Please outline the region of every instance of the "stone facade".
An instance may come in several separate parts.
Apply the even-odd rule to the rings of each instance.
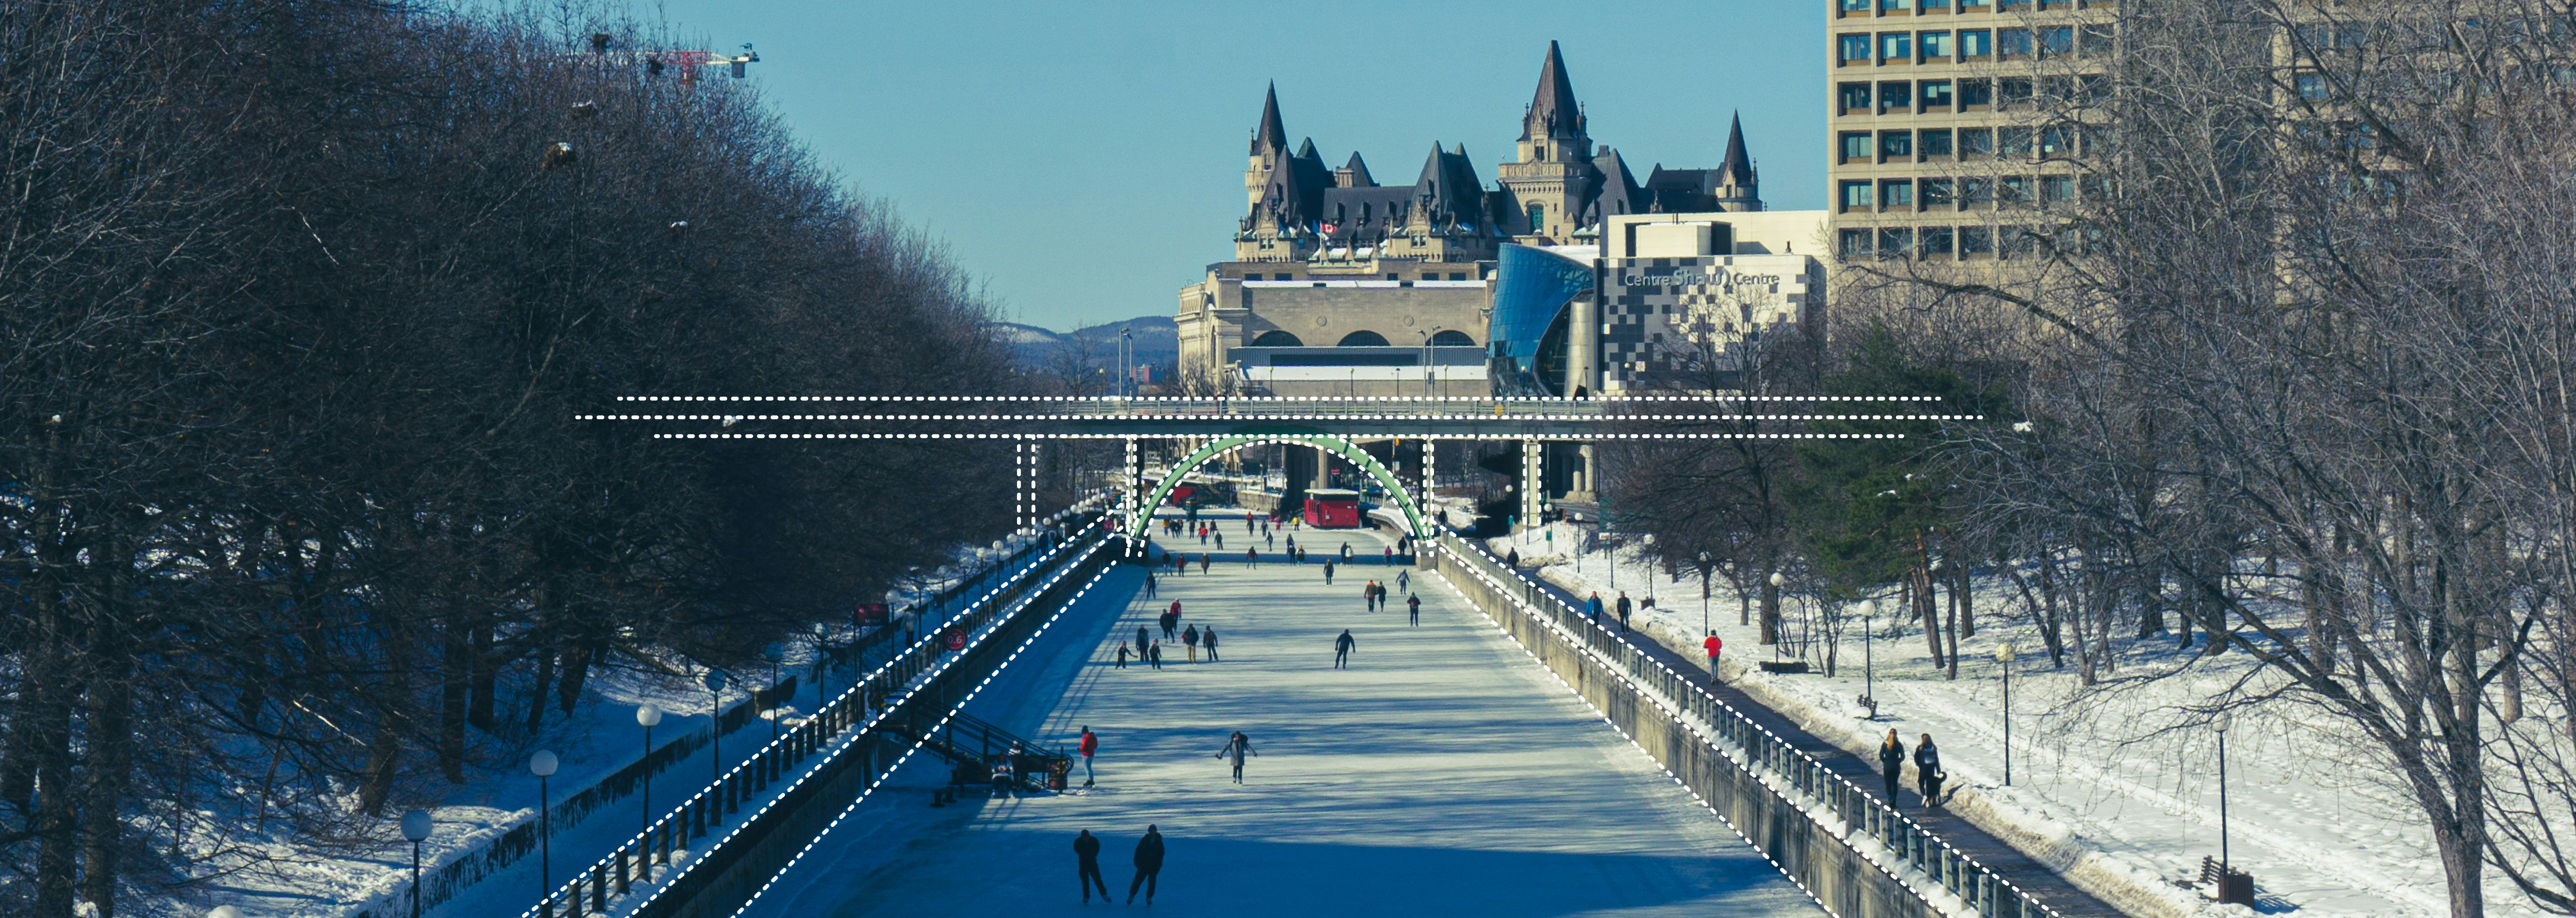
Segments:
[[[1433,346],[1478,347],[1487,343],[1486,301],[1499,246],[1592,244],[1612,218],[1642,214],[1762,210],[1756,173],[1737,126],[1718,169],[1656,170],[1641,184],[1612,147],[1594,144],[1558,47],[1550,44],[1512,161],[1499,165],[1495,187],[1485,186],[1463,144],[1432,146],[1410,185],[1380,185],[1356,151],[1340,167],[1328,167],[1310,138],[1290,149],[1274,86],[1247,147],[1246,210],[1234,238],[1234,260],[1209,265],[1200,281],[1180,290],[1177,315],[1182,390],[1296,395],[1365,394],[1366,377],[1384,377],[1381,394],[1487,395],[1482,366],[1456,366]],[[1248,373],[1278,347],[1354,347],[1339,383],[1315,383],[1328,372]],[[1317,367],[1325,354],[1289,354],[1300,367]],[[1425,352],[1402,371],[1395,350]]]

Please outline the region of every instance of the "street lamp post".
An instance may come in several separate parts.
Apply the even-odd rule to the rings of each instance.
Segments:
[[[1878,705],[1874,695],[1874,618],[1881,610],[1882,605],[1880,599],[1872,598],[1864,605],[1864,650],[1865,672],[1864,691],[1858,702],[1869,711],[1869,718],[1875,721]]]
[[[1435,395],[1435,355],[1433,339],[1444,327],[1435,325],[1423,332],[1423,356],[1425,397]]]
[[[2003,737],[2004,785],[2008,787],[2012,785],[2012,777],[2010,701],[2010,670],[2017,651],[2009,641],[1999,644],[1993,653],[2001,669],[2003,693]]]
[[[1785,659],[1785,650],[1783,642],[1779,640],[1776,608],[1778,591],[1785,583],[1785,576],[1776,570],[1767,577],[1771,595],[1766,598],[1764,614],[1765,630],[1771,632],[1771,643],[1775,650],[1775,659]]]
[[[711,693],[714,701],[711,718],[711,782],[721,780],[723,770],[721,751],[722,718],[724,713],[722,703],[722,692],[727,679],[721,669],[710,669],[704,678],[704,683]]]
[[[2228,813],[2226,762],[2226,738],[2230,723],[2223,714],[2215,725],[2217,740],[2222,852],[2220,861],[2223,879],[2232,873],[2229,856]]]
[[[547,750],[539,750],[532,755],[528,765],[530,772],[540,779],[540,819],[539,836],[541,844],[541,899],[548,904],[547,912],[551,913],[550,832],[550,795],[547,781],[559,769],[559,760],[555,753]]]
[[[1651,569],[1653,565],[1653,547],[1655,543],[1654,534],[1648,533],[1641,536],[1641,543],[1644,547],[1650,566],[1650,571],[1646,583],[1648,593],[1647,602],[1650,606],[1654,599],[1654,588],[1656,578]]]
[[[781,665],[784,655],[783,647],[775,642],[766,646],[763,651],[763,658],[772,666],[773,674],[772,682],[769,690],[774,691],[781,680]],[[773,743],[778,739],[779,727],[778,728],[779,715],[773,706],[764,704],[763,708],[770,723]],[[996,570],[1000,569],[997,563]]]
[[[432,832],[432,818],[424,810],[414,809],[404,813],[400,821],[400,827],[403,837],[411,843],[411,873],[410,910],[413,918],[419,918],[421,911],[419,885],[421,844]]]
[[[1710,624],[1710,604],[1711,580],[1710,553],[1703,551],[1698,553],[1697,558],[1703,577],[1703,626],[1702,630],[1704,635],[1713,635],[1713,630]]]
[[[636,711],[636,720],[644,731],[644,752],[646,761],[643,768],[641,805],[643,825],[648,831],[651,823],[650,786],[653,768],[649,760],[653,750],[652,730],[662,720],[662,711],[653,704],[639,705]]]

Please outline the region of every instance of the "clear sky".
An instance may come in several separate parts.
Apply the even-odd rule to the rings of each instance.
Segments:
[[[863,0],[665,0],[658,8],[679,34],[703,36],[711,48],[758,47],[751,77],[828,167],[944,240],[964,268],[986,281],[1008,319],[1059,329],[1175,310],[1177,290],[1232,253],[1231,236],[1244,210],[1242,168],[1266,83],[1275,80],[1290,141],[1311,136],[1329,166],[1359,150],[1380,184],[1410,183],[1433,142],[1465,144],[1487,186],[1511,151],[1549,39],[1559,40],[1595,142],[1615,145],[1641,180],[1653,166],[1718,166],[1730,113],[1740,110],[1767,204],[1778,210],[1824,206],[1825,18],[1823,0],[1644,0],[1597,3],[1391,1],[1258,4],[1189,0],[867,2]]]

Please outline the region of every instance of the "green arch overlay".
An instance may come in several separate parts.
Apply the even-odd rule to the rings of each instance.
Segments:
[[[1187,474],[1213,458],[1246,446],[1280,443],[1317,448],[1349,460],[1392,494],[1405,515],[1414,538],[1420,539],[1433,537],[1421,507],[1399,479],[1372,456],[1347,439],[1324,434],[1267,433],[1227,435],[1212,439],[1172,467],[1137,510],[1140,518],[1162,504],[1172,490],[1181,483]]]

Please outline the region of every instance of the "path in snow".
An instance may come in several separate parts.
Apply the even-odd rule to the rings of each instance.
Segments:
[[[1117,897],[1124,899],[1132,848],[1147,823],[1159,824],[1170,849],[1155,907],[1162,914],[1276,915],[1438,913],[1494,916],[1818,914],[1822,911],[1637,750],[1459,599],[1416,579],[1424,624],[1407,626],[1400,592],[1388,612],[1363,612],[1360,584],[1399,571],[1372,562],[1342,569],[1328,589],[1319,564],[1243,566],[1238,559],[1208,575],[1162,576],[1159,599],[1134,594],[1142,575],[1122,570],[969,705],[968,713],[1067,747],[1086,723],[1102,737],[1097,789],[932,809],[926,803],[943,769],[918,757],[838,828],[753,909],[762,916],[1078,913],[1070,840],[1083,828],[1105,839],[1102,862]],[[1175,598],[1184,603],[1184,623],[1215,626],[1225,662],[1189,664],[1175,645],[1161,670],[1111,667],[1116,646]],[[1232,729],[1250,733],[1256,752],[1239,787],[1214,754]],[[1369,557],[1383,544],[1373,533],[1296,531],[1318,558],[1345,540]],[[1347,626],[1357,641],[1351,670],[1331,669],[1332,639]]]

